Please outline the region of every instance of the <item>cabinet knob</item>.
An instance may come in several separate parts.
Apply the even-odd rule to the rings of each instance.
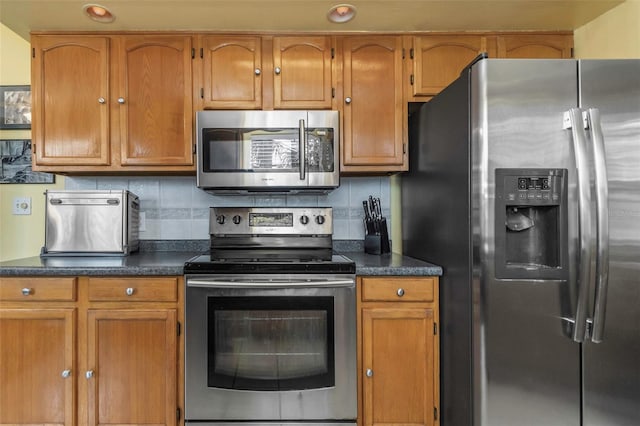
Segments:
[[[65,378],[69,378],[71,375],[71,370],[67,369],[68,370],[63,370],[61,374],[62,377]]]
[[[32,294],[32,289],[28,288],[23,288],[21,291],[23,295],[24,296],[28,296]]]
[[[133,288],[126,288],[126,295],[128,296],[132,296],[134,293],[135,289]]]
[[[101,104],[105,104],[106,102],[105,98],[101,97],[99,99],[98,97],[98,102]]]
[[[125,99],[123,97],[119,97],[118,99],[118,103],[120,104],[124,104],[125,103]]]
[[[345,100],[346,105],[347,104],[350,104],[352,101],[353,100],[349,97],[348,96]]]
[[[402,297],[405,293],[404,289],[400,288],[398,288],[397,293],[398,297]]]
[[[281,69],[280,67],[276,67],[274,70],[274,71],[276,75],[280,75],[281,73]]]
[[[86,379],[90,379],[93,378],[94,374],[94,371],[93,370],[89,370],[87,371],[86,371],[85,375]]]
[[[256,76],[259,76],[261,74],[261,70],[258,68],[256,68],[254,72]]]
[[[365,374],[366,374],[367,377],[371,377],[373,376],[373,372],[372,369],[367,369]]]

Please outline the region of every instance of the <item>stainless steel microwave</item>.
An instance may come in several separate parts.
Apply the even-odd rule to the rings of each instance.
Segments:
[[[197,137],[197,187],[212,193],[236,193],[267,192],[276,193],[309,192],[325,193],[339,186],[339,116],[337,111],[314,111],[292,110],[262,111],[236,111],[207,110],[198,112],[196,117]]]

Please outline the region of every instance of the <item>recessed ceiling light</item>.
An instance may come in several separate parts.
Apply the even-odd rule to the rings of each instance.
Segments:
[[[83,10],[88,17],[93,20],[99,22],[104,23],[108,23],[112,22],[116,19],[111,12],[105,7],[100,5],[94,4],[88,4],[83,6]]]
[[[356,9],[355,6],[348,4],[340,4],[332,7],[329,11],[327,15],[328,19],[333,22],[338,23],[342,23],[347,22],[354,18],[356,13]]]

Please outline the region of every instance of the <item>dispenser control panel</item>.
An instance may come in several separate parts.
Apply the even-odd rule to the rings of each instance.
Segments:
[[[515,173],[498,173],[502,180],[496,184],[504,189],[496,194],[498,198],[503,198],[507,202],[513,202],[524,205],[555,205],[560,201],[562,194],[562,185],[565,174],[565,169],[546,169],[542,170],[530,171],[527,175]]]

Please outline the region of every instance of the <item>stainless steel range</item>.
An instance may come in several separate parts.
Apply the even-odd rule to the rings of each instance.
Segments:
[[[185,421],[203,423],[246,422],[254,425],[264,423],[274,424],[355,425],[357,414],[355,265],[350,259],[332,253],[332,210],[328,208],[210,208],[210,251],[185,263],[186,284],[185,365]]]

